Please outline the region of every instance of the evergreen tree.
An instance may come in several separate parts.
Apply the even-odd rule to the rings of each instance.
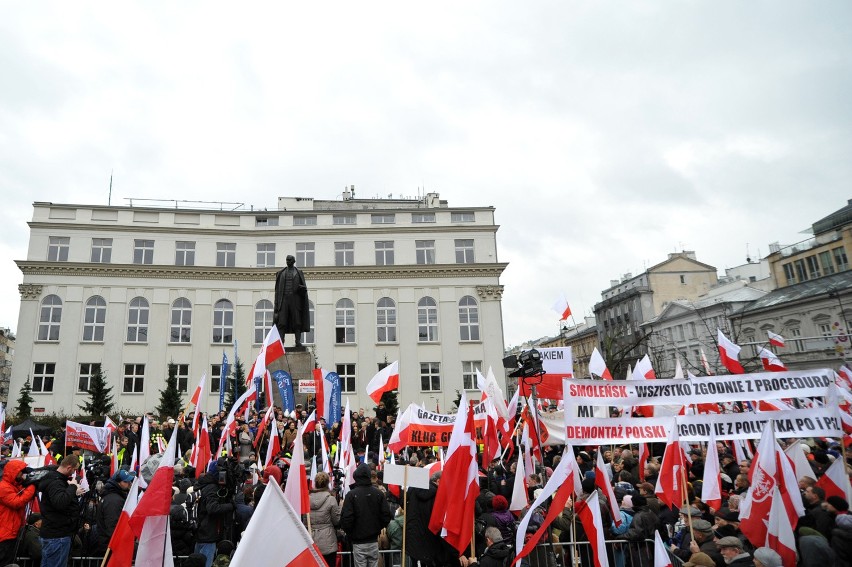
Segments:
[[[454,405],[458,411],[460,404],[462,395],[461,394],[460,390],[456,389],[456,397],[454,401]]]
[[[237,357],[234,362],[232,375],[226,381],[228,388],[225,397],[225,409],[228,413],[238,398],[243,395],[246,389],[245,384],[245,372],[241,360]]]
[[[183,403],[180,391],[178,390],[177,375],[177,364],[170,362],[168,366],[168,373],[165,390],[160,390],[160,398],[159,405],[154,408],[159,415],[161,419],[168,417],[177,418],[183,409]]]
[[[381,400],[384,404],[389,416],[396,418],[398,411],[399,407],[398,400],[398,390],[394,390],[383,393]]]
[[[108,415],[112,410],[114,406],[112,391],[112,387],[108,386],[100,365],[95,366],[95,373],[90,376],[88,393],[89,397],[88,401],[77,407],[90,416],[96,418]]]
[[[17,402],[18,404],[16,410],[16,416],[20,421],[28,418],[31,416],[33,399],[31,393],[32,389],[29,376],[28,376],[26,381],[22,388]]]

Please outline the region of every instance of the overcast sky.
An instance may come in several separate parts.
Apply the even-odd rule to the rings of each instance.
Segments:
[[[852,2],[762,1],[489,2],[387,2],[237,4],[149,2],[131,8],[121,3],[6,3],[0,22],[0,224],[0,326],[17,328],[21,274],[13,260],[25,259],[33,201],[106,205],[110,171],[114,171],[113,205],[130,197],[242,202],[257,207],[275,207],[278,195],[337,199],[345,185],[355,184],[358,197],[416,195],[419,188],[437,192],[453,206],[496,206],[499,260],[510,262],[502,278],[504,330],[507,346],[558,332],[552,303],[563,290],[576,315],[589,314],[610,280],[663,261],[669,252],[687,248],[721,271],[767,253],[769,242],[792,243],[807,237],[799,232],[846,203],[852,178]]]

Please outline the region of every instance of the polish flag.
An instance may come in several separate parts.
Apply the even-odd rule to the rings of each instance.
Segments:
[[[807,476],[808,477],[813,478],[815,474],[802,448],[800,443],[796,442],[788,446],[784,451],[788,458],[791,460],[797,481],[798,481]]]
[[[336,457],[340,459],[340,462],[345,464],[348,460],[348,456],[352,453],[351,436],[351,424],[352,420],[350,411],[349,400],[347,399],[344,412],[344,417],[341,422],[340,439],[340,447]],[[395,423],[399,424],[399,414]]]
[[[274,407],[270,405],[265,412],[263,417],[260,423],[257,427],[257,430],[253,444],[256,449],[259,443],[268,424],[273,417]]]
[[[852,370],[845,365],[841,365],[837,372],[839,376],[845,384],[845,387],[839,382],[837,383],[847,390],[852,389]]]
[[[792,519],[785,506],[785,501],[778,486],[775,485],[770,499],[771,503],[767,525],[766,546],[777,552],[782,557],[782,565],[796,565],[797,558],[796,549],[796,540],[794,532],[794,524],[798,522],[798,518]]]
[[[589,362],[589,372],[598,376],[605,380],[613,380],[612,376],[606,365],[605,360],[596,347],[595,346]]]
[[[673,426],[670,431],[654,493],[669,507],[675,506],[680,508],[687,499],[687,487],[684,481],[685,475],[685,466],[683,449],[680,443],[677,428]]]
[[[285,355],[285,349],[276,325],[272,325],[265,338],[260,350],[259,354],[246,377],[246,382],[253,384],[255,378],[259,376],[265,377],[268,365]],[[272,405],[271,389],[266,387],[267,405]]]
[[[173,565],[169,526],[169,513],[173,495],[172,488],[174,477],[175,450],[177,443],[177,434],[178,428],[174,428],[170,439],[152,479],[130,517],[130,527],[140,540],[134,565],[140,567],[169,566]]]
[[[508,510],[518,515],[529,505],[528,497],[526,470],[523,459],[518,459],[516,467],[515,480],[514,479],[512,498]]]
[[[236,415],[243,406],[247,404],[249,400],[256,396],[256,389],[253,381],[244,393],[234,403],[226,418],[225,426],[223,428],[219,444],[217,450],[216,455],[221,455],[224,446],[229,437],[236,431]]]
[[[281,449],[280,440],[277,423],[273,423],[270,428],[270,432],[265,462],[266,466],[270,464],[274,464],[274,457],[280,453]]]
[[[212,457],[211,452],[209,430],[206,415],[202,420],[200,428],[196,436],[195,450],[193,454],[193,459],[192,463],[195,468],[195,478],[199,478],[202,474],[206,472]]]
[[[740,530],[757,547],[767,545],[783,556],[785,544],[777,543],[786,541],[788,531],[792,533],[792,528],[804,513],[804,509],[795,473],[791,461],[783,452],[775,439],[773,421],[770,419],[765,426],[749,474],[751,485],[740,505]],[[773,507],[779,507],[773,522],[771,512]]]
[[[714,375],[710,368],[708,360],[705,353],[704,354],[703,348],[700,348],[700,356],[702,365],[705,371],[706,375]]]
[[[577,502],[576,511],[585,532],[588,537],[589,542],[594,542],[592,545],[594,567],[607,567],[609,564],[606,549],[605,540],[606,538],[602,521],[598,492],[594,491],[591,496],[584,501]],[[620,512],[617,512],[615,516],[620,517]]]
[[[776,355],[764,347],[759,354],[762,363],[765,370],[772,372],[778,372],[787,371],[788,369]]]
[[[710,433],[707,448],[707,458],[705,462],[701,498],[701,500],[714,510],[718,510],[722,507],[721,494],[721,487],[720,464],[716,449],[715,427],[710,427]]]
[[[639,443],[639,461],[638,474],[641,482],[645,482],[645,464],[647,463],[650,456],[650,452],[649,447],[647,443]]]
[[[194,405],[194,411],[192,423],[192,429],[194,433],[197,433],[197,429],[200,424],[199,420],[199,416],[201,412],[200,401],[202,397],[204,385],[206,381],[207,377],[206,373],[201,375],[201,379],[192,396],[189,403]]]
[[[461,554],[470,543],[473,532],[474,508],[476,499],[479,495],[476,436],[473,413],[468,406],[466,393],[462,391],[459,409],[452,432],[443,468],[442,479],[437,491],[429,526],[430,531],[440,535]]]
[[[303,435],[314,432],[316,428],[317,424],[316,410],[313,410],[302,426],[301,431],[301,435]]]
[[[381,401],[382,395],[386,392],[397,390],[399,386],[399,368],[398,361],[395,361],[378,372],[369,382],[366,388],[368,396],[377,404]]]
[[[309,496],[307,488],[306,471],[304,456],[304,449],[302,437],[305,433],[304,429],[300,429],[295,439],[293,451],[285,487],[283,495],[295,511],[300,514],[306,514],[310,512]]]
[[[317,418],[324,418],[327,424],[332,424],[340,422],[341,400],[341,379],[336,372],[327,370],[322,368],[312,370],[315,383],[316,395],[316,406]]]
[[[654,546],[654,563],[653,567],[672,567],[672,561],[665,545],[663,543],[659,531],[655,529]]]
[[[719,328],[717,330],[717,339],[720,356],[720,361],[731,374],[744,374],[745,370],[739,362],[738,358],[741,348],[726,337]]]
[[[556,301],[551,307],[551,309],[560,315],[560,321],[565,320],[571,316],[571,310],[563,293],[559,297]]]
[[[118,446],[118,439],[114,437],[111,448],[110,471],[110,476],[114,475],[119,469]]]
[[[110,432],[114,432],[117,430],[117,426],[111,419],[108,415],[104,416],[105,421],[104,425]],[[2,438],[5,424],[5,411],[3,408],[2,413],[2,421],[0,421],[0,438]]]
[[[769,343],[774,346],[782,348],[785,346],[785,340],[782,336],[767,330],[767,334],[769,339]]]
[[[649,356],[646,354],[636,365],[629,377],[630,380],[651,380],[656,379],[656,375],[652,367]],[[636,415],[644,417],[654,417],[655,413],[655,410],[654,406],[634,406],[633,411]]]
[[[622,523],[619,507],[614,492],[612,484],[610,483],[605,468],[601,450],[597,451],[597,457],[595,469],[595,485],[601,490],[608,500],[610,508],[611,516],[616,527],[620,527]],[[640,467],[644,469],[644,464],[640,462]]]
[[[143,415],[141,421],[140,433],[138,449],[138,460],[137,462],[140,468],[150,456],[150,434],[149,423],[147,417]],[[140,481],[140,488],[145,489],[147,485],[146,481],[139,475]]]
[[[134,542],[134,535],[130,525],[130,519],[137,505],[139,498],[139,481],[137,476],[132,483],[126,498],[117,523],[107,547],[105,567],[131,567],[133,562]]]
[[[826,470],[823,476],[817,481],[816,485],[823,488],[827,497],[834,495],[844,499],[848,502],[852,502],[852,486],[850,486],[850,481],[845,469],[845,464],[842,458],[837,458]]]
[[[328,567],[315,543],[302,523],[298,511],[294,509],[290,502],[275,482],[269,482],[260,502],[252,515],[231,561],[231,565],[266,565],[270,563],[270,558],[275,558],[274,564],[289,567]]]

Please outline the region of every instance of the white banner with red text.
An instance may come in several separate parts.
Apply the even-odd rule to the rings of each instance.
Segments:
[[[433,412],[415,404],[410,404],[408,408],[400,415],[388,444],[390,450],[397,452],[406,446],[448,446],[456,415],[444,414]],[[482,442],[487,413],[485,403],[480,403],[473,406],[477,443]]]
[[[69,447],[79,447],[83,449],[101,453],[106,453],[110,436],[110,429],[107,427],[97,427],[74,422],[70,421],[66,421],[66,426],[65,445]]]

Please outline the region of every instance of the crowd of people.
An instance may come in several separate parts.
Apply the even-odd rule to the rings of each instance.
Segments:
[[[118,470],[110,471],[111,456],[86,455],[76,447],[66,447],[61,432],[43,439],[57,464],[30,471],[22,459],[10,459],[5,445],[0,493],[0,567],[25,556],[46,567],[66,566],[70,556],[104,557],[134,478],[153,474],[146,462],[137,467],[142,420],[148,420],[151,454],[157,454],[175,429],[178,447],[170,519],[171,543],[174,555],[184,557],[183,566],[225,567],[271,481],[285,488],[295,439],[311,408],[298,407],[291,415],[277,408],[272,425],[278,429],[281,451],[264,464],[269,434],[258,431],[262,416],[252,410],[247,420],[238,419],[224,451],[200,471],[190,464],[195,437],[190,424],[176,416],[160,420],[151,414],[118,420],[116,431]],[[399,551],[386,556],[379,549],[401,550],[406,529],[406,561],[424,567],[457,566],[507,567],[514,558],[519,517],[508,509],[515,491],[517,455],[480,464],[480,493],[475,506],[474,548],[461,554],[428,527],[442,472],[431,473],[429,488],[409,488],[407,498],[383,482],[383,466],[389,457],[378,452],[388,446],[395,423],[382,403],[366,416],[364,408],[350,414],[352,447],[360,463],[350,477],[351,487],[339,468],[316,474],[310,485],[310,533],[329,567],[343,562],[341,551],[351,552],[351,566],[375,567],[380,560],[401,564]],[[749,541],[739,529],[739,506],[749,487],[749,460],[737,461],[727,444],[719,442],[716,447],[694,446],[690,452],[689,506],[667,507],[655,496],[655,483],[660,471],[661,447],[644,463],[639,460],[639,446],[585,447],[568,456],[560,446],[543,446],[536,468],[525,477],[528,501],[533,503],[562,458],[576,458],[586,496],[597,491],[611,567],[653,567],[655,533],[659,533],[674,558],[685,565],[781,567],[780,557],[770,549]],[[829,496],[816,484],[832,460],[845,458],[839,445],[821,439],[785,441],[804,444],[813,473],[799,478],[806,512],[795,527],[800,565],[852,565],[852,519],[846,499]],[[538,567],[572,563],[594,564],[581,523],[575,520],[573,500],[569,499],[562,510],[549,510],[550,501],[529,513],[531,520],[523,537],[528,541],[549,514],[558,513],[538,543],[553,543],[547,552],[526,557],[522,564]],[[338,422],[327,429],[320,419],[320,426],[303,438],[306,463],[321,458],[324,445],[333,463],[342,431]],[[722,483],[722,508],[712,509],[700,499],[703,470],[708,459],[718,459]],[[395,462],[430,468],[440,459],[436,447],[409,447],[394,456]],[[604,494],[595,484],[596,451],[601,451],[606,474],[618,504],[618,523]],[[223,412],[207,415],[211,448],[219,447],[227,415]],[[20,438],[25,447],[32,439]]]

